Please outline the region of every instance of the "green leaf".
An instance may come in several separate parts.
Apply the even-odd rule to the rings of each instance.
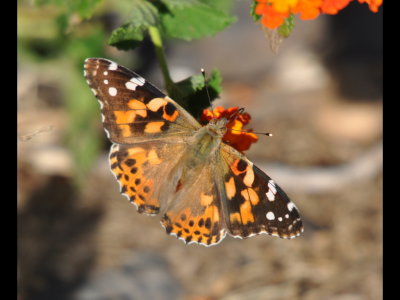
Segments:
[[[114,46],[120,50],[126,50],[133,49],[139,46],[144,37],[143,30],[134,26],[131,24],[126,24],[118,28],[113,31],[110,38],[108,42],[110,45]]]
[[[290,16],[285,19],[284,24],[278,27],[278,32],[282,37],[286,38],[290,35],[294,28],[294,16],[292,13]]]
[[[167,7],[168,9],[172,10],[176,8],[180,9],[183,8],[190,6],[199,4],[201,2],[198,0],[161,0]]]
[[[58,5],[58,6],[63,4],[65,2],[62,0],[34,0],[34,4],[38,6],[49,5]]]
[[[222,30],[234,22],[236,18],[227,14],[227,13],[217,10],[205,4],[199,3],[199,4],[173,10],[168,13],[161,14],[161,22],[163,30],[168,37],[177,38],[189,41],[207,36],[211,36]]]
[[[144,34],[148,27],[153,26],[157,24],[159,20],[158,11],[150,2],[143,0],[132,0],[132,6],[130,15],[129,20],[127,23],[116,29],[112,33],[108,43],[111,45],[116,47],[121,50],[127,50],[136,48],[144,38]]]
[[[146,0],[130,0],[131,6],[131,10],[128,23],[135,27],[139,28],[146,29],[150,26],[153,26],[157,24],[159,20],[158,11],[156,7],[153,4]]]
[[[261,18],[262,16],[255,13],[256,5],[257,7],[257,2],[255,1],[254,0],[251,4],[250,14],[252,17],[254,22],[258,22]]]
[[[230,13],[236,1],[228,0],[201,0],[202,2],[215,9],[229,13]]]
[[[203,110],[204,109],[210,106],[210,102],[214,101],[218,97],[221,92],[221,85],[222,79],[220,73],[216,68],[212,72],[210,77],[207,81],[208,94],[206,88],[203,76],[204,75],[200,74],[194,75],[181,81],[174,84],[168,91],[169,96],[176,101],[192,114],[195,118],[199,118]],[[209,101],[208,95],[209,94],[210,99]]]

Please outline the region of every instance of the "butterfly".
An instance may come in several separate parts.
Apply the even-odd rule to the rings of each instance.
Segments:
[[[304,229],[297,207],[274,181],[241,153],[221,140],[227,129],[227,119],[213,119],[207,125],[203,126],[177,103],[139,75],[112,61],[101,58],[87,58],[84,64],[84,75],[89,86],[100,104],[104,129],[108,138],[112,143],[109,159],[112,172],[120,185],[120,191],[131,203],[135,204],[138,212],[149,215],[161,215],[161,223],[168,234],[174,235],[186,243],[196,243],[207,246],[214,245],[222,241],[227,234],[239,238],[245,238],[264,233],[270,235],[289,239],[299,236]]]

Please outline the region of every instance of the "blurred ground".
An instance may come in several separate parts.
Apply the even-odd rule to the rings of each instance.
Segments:
[[[157,218],[140,215],[118,192],[118,184],[109,170],[106,150],[97,160],[81,192],[77,191],[71,180],[72,157],[63,145],[62,135],[68,125],[68,115],[60,102],[57,88],[40,79],[41,69],[19,67],[18,116],[18,271],[20,299],[181,299],[188,300],[285,299],[373,300],[382,298],[382,198],[381,149],[382,103],[380,97],[372,96],[354,101],[339,92],[338,81],[324,65],[315,45],[322,43],[327,24],[324,18],[311,22],[299,22],[292,36],[284,42],[278,55],[272,55],[262,32],[249,18],[245,4],[238,4],[238,22],[217,36],[192,43],[171,44],[169,48],[169,62],[174,78],[179,80],[203,67],[209,70],[216,67],[222,71],[224,92],[216,104],[245,107],[253,118],[252,127],[257,131],[272,132],[275,136],[262,138],[246,155],[263,169],[283,187],[300,209],[305,225],[305,232],[301,237],[289,241],[263,235],[244,240],[228,237],[220,244],[211,248],[195,245],[185,245],[173,237],[166,235]],[[150,80],[159,85],[159,70],[155,69]],[[331,183],[320,186],[320,181],[327,172]],[[297,187],[307,177],[312,181],[307,188]],[[303,179],[285,175],[296,174],[300,169]],[[364,157],[363,164],[357,162],[359,157]]]

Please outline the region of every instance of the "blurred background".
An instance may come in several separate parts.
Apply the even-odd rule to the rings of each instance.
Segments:
[[[165,233],[157,218],[138,214],[133,206],[120,195],[118,185],[109,169],[107,157],[110,145],[102,128],[99,106],[83,78],[83,60],[88,57],[103,57],[111,59],[137,72],[161,88],[163,84],[160,70],[149,42],[134,51],[122,52],[106,45],[112,30],[123,23],[124,10],[114,2],[106,1],[99,6],[94,17],[87,21],[73,20],[64,34],[66,23],[55,6],[34,6],[31,1],[20,0],[18,4],[18,230],[18,299],[122,299],[181,299],[185,300],[298,299],[359,300],[382,299],[382,7],[378,14],[371,13],[365,4],[352,3],[336,16],[322,16],[312,21],[297,21],[291,36],[283,42],[277,55],[273,54],[262,29],[251,20],[248,1],[235,1],[232,9],[238,21],[216,36],[191,42],[172,41],[166,42],[167,58],[173,79],[177,81],[198,72],[201,67],[209,71],[218,67],[223,78],[223,93],[215,105],[245,107],[253,119],[251,126],[255,131],[272,132],[274,137],[262,137],[246,154],[257,165],[278,182],[300,209],[305,227],[303,236],[290,241],[264,235],[242,240],[226,237],[223,242],[210,248],[197,245],[187,245]]]

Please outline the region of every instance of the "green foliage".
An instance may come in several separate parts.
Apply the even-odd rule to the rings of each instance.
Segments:
[[[131,13],[126,23],[113,31],[109,40],[109,44],[116,47],[120,50],[134,49],[140,45],[147,33],[152,40],[163,74],[168,94],[196,117],[200,115],[203,109],[209,106],[209,102],[205,87],[203,75],[195,75],[177,83],[172,82],[168,72],[167,63],[163,51],[162,38],[176,38],[188,41],[216,34],[234,22],[235,18],[228,13],[231,7],[232,0],[162,0],[158,1],[134,0],[131,4]],[[212,102],[221,93],[221,77],[218,71],[214,70],[208,80],[209,94]]]
[[[136,27],[130,23],[128,23],[118,28],[113,31],[108,43],[113,46],[120,50],[128,50],[136,48],[140,45],[144,38],[144,32],[140,27]]]
[[[98,104],[88,88],[84,78],[82,69],[84,59],[91,56],[98,57],[104,57],[104,46],[106,42],[106,35],[99,23],[88,24],[78,23],[73,26],[69,24],[72,16],[87,16],[93,12],[94,6],[100,1],[72,1],[38,0],[35,15],[25,8],[20,10],[18,38],[18,58],[21,65],[28,64],[44,70],[51,70],[52,74],[50,78],[61,92],[64,107],[68,115],[67,127],[64,136],[60,136],[63,140],[65,147],[69,150],[74,162],[74,181],[79,185],[83,184],[92,165],[101,149],[104,142],[104,136],[101,128]],[[47,4],[50,8],[41,13],[40,9]],[[44,75],[46,79],[50,75]]]
[[[201,4],[201,1],[199,0],[161,0],[161,2],[162,2],[172,11],[175,9],[181,9],[195,5]],[[217,0],[216,2],[218,2]]]
[[[230,7],[225,0],[216,0],[212,1],[200,0],[163,0],[157,1],[137,0],[133,0],[131,4],[131,14],[127,22],[120,27],[114,30],[109,41],[110,45],[114,46],[121,50],[134,49],[139,45],[150,26],[157,26],[166,37],[182,39],[187,41],[213,35],[222,30],[237,20],[227,12]]]
[[[66,145],[71,152],[75,166],[75,179],[78,184],[84,182],[86,175],[100,151],[104,139],[103,132],[98,130],[101,119],[99,115],[99,106],[97,102],[93,97],[92,92],[88,88],[83,75],[83,61],[88,57],[100,57],[104,56],[103,46],[106,40],[105,33],[101,30],[94,28],[89,34],[81,37],[75,37],[68,42],[65,49],[65,53],[72,65],[63,70],[68,78],[63,84],[65,99],[65,105],[70,119],[66,133],[65,140]]]
[[[290,35],[293,30],[295,25],[294,22],[294,14],[292,13],[285,19],[284,24],[283,24],[277,28],[277,31],[280,37],[285,38],[286,38]],[[257,5],[257,1],[252,1],[251,6],[250,13],[254,21],[254,22],[258,22],[261,18],[261,15],[257,15],[255,12],[255,9]]]
[[[208,97],[205,83],[204,78],[202,74],[198,74],[194,75],[176,83],[168,89],[168,94],[181,105],[192,114],[195,118],[199,117],[204,109],[210,106],[210,102],[214,101],[218,97],[221,92],[221,85],[222,79],[220,73],[216,68],[212,72],[210,77],[207,81],[207,85],[210,101]]]
[[[71,6],[71,11],[77,11],[81,17],[86,19],[87,18],[91,17],[98,3],[102,1],[103,0],[80,0],[78,1],[74,0],[70,0]]]
[[[99,130],[100,126],[101,118],[99,114],[99,105],[95,100],[90,90],[88,89],[81,70],[66,67],[65,69],[70,79],[63,84],[65,99],[65,104],[69,117],[68,127],[64,138],[67,147],[70,151],[74,162],[74,181],[79,184],[83,183],[93,163],[101,149],[103,142],[103,132]]]
[[[278,32],[282,37],[286,38],[290,35],[294,28],[294,16],[293,14],[289,14],[291,15],[287,18],[285,20],[284,24],[283,24],[278,28]]]
[[[146,32],[149,27],[158,24],[159,20],[158,12],[156,7],[147,0],[133,0],[131,3],[131,11],[130,16],[128,22],[113,31],[109,40],[109,44],[116,47],[120,50],[126,50],[133,49],[139,46],[143,39]]]
[[[136,27],[146,29],[150,26],[156,25],[158,23],[159,19],[157,8],[149,2],[145,0],[133,0],[131,4],[132,4],[132,9],[130,17],[129,23]]]
[[[34,3],[39,6],[52,5],[61,7],[66,15],[70,15],[74,13],[78,13],[82,18],[87,18],[91,17],[98,3],[103,0],[35,0]]]
[[[214,35],[228,26],[235,21],[235,18],[204,3],[199,3],[199,4],[188,6],[181,8],[172,10],[168,13],[161,14],[161,26],[167,37],[182,39],[190,42],[191,40]]]
[[[250,14],[252,17],[254,21],[254,22],[258,22],[261,18],[261,15],[256,14],[255,11],[257,4],[257,3],[258,2],[254,1],[251,3]]]

